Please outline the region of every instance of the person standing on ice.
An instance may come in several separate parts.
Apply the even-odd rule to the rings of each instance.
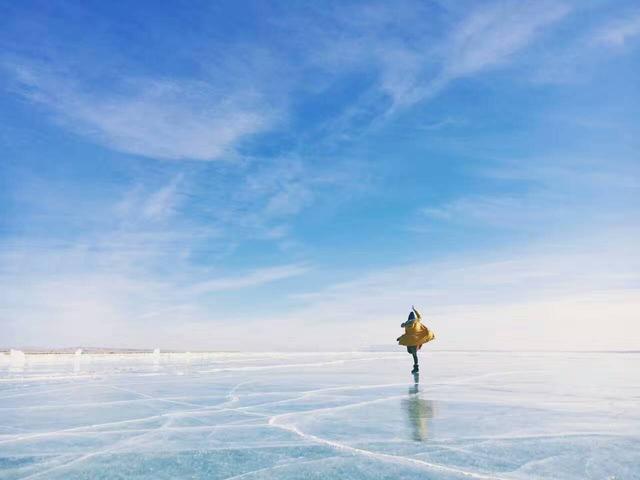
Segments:
[[[419,372],[419,370],[417,351],[426,343],[433,340],[435,337],[434,333],[421,323],[421,315],[413,305],[407,321],[402,323],[401,327],[405,328],[405,333],[396,339],[400,345],[406,346],[408,352],[413,356],[414,366],[411,373],[415,374]]]

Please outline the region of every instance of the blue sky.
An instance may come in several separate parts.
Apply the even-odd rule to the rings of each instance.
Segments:
[[[420,306],[438,335],[438,348],[556,348],[583,349],[636,348],[640,325],[640,256],[636,245],[640,227],[640,82],[640,10],[634,1],[546,1],[526,2],[238,2],[1,2],[0,44],[0,345],[96,345],[198,349],[354,349],[369,345],[392,344],[411,303]]]

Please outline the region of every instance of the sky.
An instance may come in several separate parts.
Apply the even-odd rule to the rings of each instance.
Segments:
[[[640,9],[637,2],[600,0],[332,2],[185,1],[167,2],[36,1],[0,2],[0,347],[99,346],[196,350],[355,350],[372,346],[393,348],[412,303],[422,310],[426,324],[436,332],[432,349],[640,350]]]

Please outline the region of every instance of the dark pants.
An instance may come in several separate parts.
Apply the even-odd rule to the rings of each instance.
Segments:
[[[416,346],[407,346],[407,352],[411,354],[412,354],[414,361],[414,365],[418,365],[417,348]]]

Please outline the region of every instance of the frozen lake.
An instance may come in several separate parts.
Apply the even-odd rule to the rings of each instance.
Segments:
[[[0,479],[113,479],[423,479],[640,479],[640,353],[462,353],[430,352],[427,346],[422,356],[419,386],[412,381],[410,356],[398,349],[398,353],[256,354],[129,355],[29,356],[24,360],[0,357]]]

